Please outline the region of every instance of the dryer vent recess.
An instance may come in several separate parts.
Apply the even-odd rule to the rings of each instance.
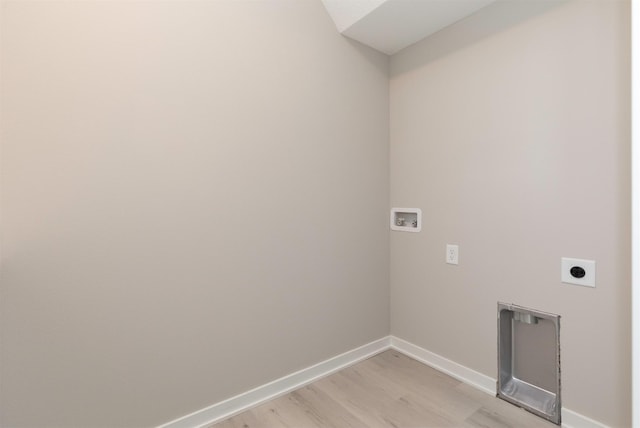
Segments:
[[[560,336],[560,316],[510,304],[498,303],[498,371],[497,396],[502,399],[525,409],[556,424],[561,425]]]
[[[395,231],[416,232],[420,232],[422,223],[422,211],[418,208],[392,208],[390,215],[390,228]]]

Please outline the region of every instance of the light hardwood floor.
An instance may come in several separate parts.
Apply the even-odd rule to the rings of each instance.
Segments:
[[[457,427],[516,428],[553,427],[557,426],[506,402],[462,383],[398,352],[389,350],[290,393],[244,412],[210,427],[221,428],[287,427],[291,428],[324,427],[340,428],[345,427],[371,428],[380,427]]]

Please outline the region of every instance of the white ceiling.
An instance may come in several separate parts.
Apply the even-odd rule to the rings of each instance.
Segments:
[[[340,33],[382,52],[391,55],[406,47],[475,12],[497,0],[322,0]]]

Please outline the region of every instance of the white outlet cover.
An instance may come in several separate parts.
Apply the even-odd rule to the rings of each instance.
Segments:
[[[446,263],[449,264],[458,265],[459,263],[459,249],[458,245],[451,244],[447,244],[446,249]]]
[[[595,261],[589,260],[570,258],[563,258],[561,260],[561,282],[569,284],[579,285],[589,287],[595,287],[596,265]],[[571,268],[577,266],[585,270],[585,276],[581,278],[577,278],[571,275]]]

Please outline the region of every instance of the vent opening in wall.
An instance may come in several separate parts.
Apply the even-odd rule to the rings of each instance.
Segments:
[[[416,208],[391,208],[390,225],[391,229],[396,231],[419,232],[421,229],[422,214],[420,209]]]
[[[498,397],[527,410],[558,425],[561,423],[560,366],[560,316],[509,304],[498,303],[498,370],[497,393]]]

